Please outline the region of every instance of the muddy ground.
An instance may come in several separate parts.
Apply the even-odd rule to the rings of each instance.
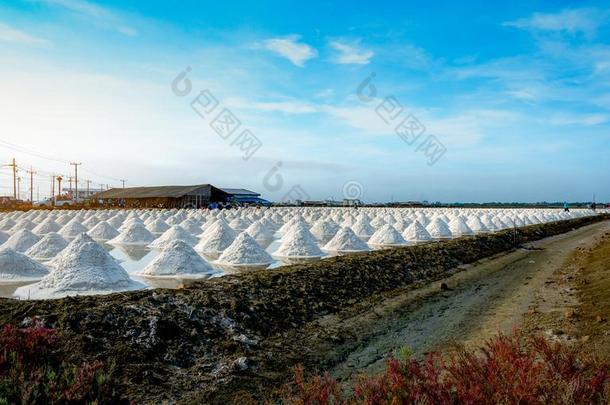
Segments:
[[[139,403],[180,402],[231,403],[247,391],[260,399],[289,378],[291,367],[301,362],[310,371],[328,369],[337,377],[348,378],[357,372],[375,372],[383,366],[383,359],[397,347],[408,346],[419,354],[454,341],[475,343],[495,332],[522,322],[539,300],[538,293],[581,243],[591,243],[607,231],[608,217],[595,217],[540,225],[472,238],[333,258],[319,262],[220,278],[179,290],[152,290],[97,297],[83,297],[37,302],[0,299],[0,323],[22,324],[34,315],[61,332],[67,353],[74,359],[98,359],[117,364],[117,387],[124,396]],[[449,286],[449,290],[438,289],[441,280]]]

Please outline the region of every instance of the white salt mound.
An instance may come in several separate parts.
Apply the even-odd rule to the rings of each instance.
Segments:
[[[489,232],[489,230],[481,221],[477,215],[472,215],[474,216],[469,217],[467,221],[467,225],[476,233],[480,233]]]
[[[53,232],[58,232],[61,228],[61,226],[54,221],[53,222],[52,218],[47,218],[40,223],[34,228],[33,228],[32,232],[38,235],[44,235]]]
[[[179,240],[174,240],[166,246],[158,256],[139,273],[141,276],[160,277],[167,276],[171,277],[176,276],[207,277],[215,272],[213,268],[195,252],[193,248],[183,241]]]
[[[100,222],[87,232],[88,235],[95,240],[106,241],[114,238],[120,234],[112,225],[105,221]]]
[[[47,275],[49,271],[46,267],[24,255],[11,249],[7,249],[0,251],[0,282],[18,282],[35,281]]]
[[[413,242],[420,242],[429,241],[433,238],[431,236],[424,226],[418,220],[414,220],[405,230],[402,234],[403,238],[408,241]]]
[[[273,239],[274,232],[269,229],[262,220],[261,221],[257,221],[251,224],[245,231],[256,240],[264,241]]]
[[[199,242],[195,247],[195,250],[210,254],[217,254],[222,252],[230,246],[235,239],[235,232],[223,221],[217,221],[212,227],[205,231]]]
[[[22,229],[11,236],[7,240],[0,248],[1,249],[12,249],[18,252],[23,253],[39,241],[40,237],[34,234],[30,231],[26,229]]]
[[[323,250],[331,252],[348,252],[365,251],[370,250],[366,243],[356,236],[356,234],[348,227],[342,227],[337,233],[323,248]]]
[[[113,244],[138,245],[146,245],[150,243],[155,240],[155,236],[150,232],[145,227],[142,222],[138,221],[133,221],[128,225],[121,231],[119,235],[109,241],[108,243]]]
[[[369,237],[375,233],[375,228],[371,225],[370,225],[369,221],[363,218],[359,218],[355,223],[352,228],[352,229],[357,236],[362,237]]]
[[[63,226],[59,232],[64,238],[73,238],[77,237],[80,233],[85,233],[89,230],[74,219]]]
[[[5,218],[1,221],[0,222],[0,230],[7,231],[8,231],[15,226],[16,222],[12,219],[10,218]]]
[[[384,225],[374,233],[368,241],[369,245],[376,246],[392,246],[403,245],[407,243],[397,230],[391,225],[388,223]]]
[[[34,245],[25,252],[26,255],[36,260],[51,260],[67,247],[68,243],[62,236],[57,233],[52,232],[45,235]]]
[[[313,226],[310,230],[313,235],[319,239],[323,239],[327,238],[332,237],[338,232],[340,228],[334,221],[330,220],[318,220]]]
[[[62,297],[69,295],[88,295],[130,290],[144,288],[143,284],[130,279],[128,274],[118,263],[115,259],[90,237],[83,233],[73,240],[49,265],[53,268],[52,272],[43,278],[37,283],[21,287],[16,290],[14,295],[18,297],[38,299]]]
[[[323,253],[317,245],[314,237],[306,227],[299,227],[288,234],[283,240],[277,251],[273,255],[281,258],[311,258],[323,256]]]
[[[184,242],[192,246],[198,242],[197,238],[193,237],[190,233],[185,230],[179,225],[173,225],[158,238],[149,245],[149,247],[157,249],[163,249],[168,246],[174,241],[179,240]]]
[[[462,218],[458,216],[451,220],[449,224],[450,232],[451,230],[452,235],[457,237],[462,236],[474,235],[474,231],[470,228]]]
[[[449,239],[453,236],[448,226],[440,217],[436,217],[435,219],[431,221],[426,228],[426,229],[432,237],[434,239]]]
[[[216,262],[219,264],[234,266],[265,266],[271,264],[273,261],[272,257],[246,232],[242,232],[237,236],[233,242],[222,254]]]
[[[163,219],[159,218],[158,218],[146,225],[146,227],[150,232],[159,234],[164,232],[168,230],[170,227]]]

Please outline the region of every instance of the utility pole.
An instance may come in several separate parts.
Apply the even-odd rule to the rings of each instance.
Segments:
[[[31,166],[29,171],[25,171],[29,174],[30,174],[30,201],[33,205],[33,177],[36,172],[35,171],[34,172],[32,167]]]
[[[60,175],[61,176],[57,176],[58,186],[58,195],[61,196],[61,191],[62,193],[61,187],[61,183],[63,179],[64,178]]]
[[[87,192],[86,194],[88,199],[90,196],[90,186],[91,180],[87,179],[86,181],[87,187]]]
[[[13,196],[16,201],[17,197],[17,183],[17,167],[16,162],[14,157],[11,164],[10,162],[8,165],[2,165],[5,167],[11,167],[13,172]]]
[[[75,170],[75,202],[78,203],[78,166],[82,164],[83,163],[77,162],[71,162],[70,165],[73,165]]]
[[[123,190],[125,188],[125,184],[127,180],[122,179],[120,181],[122,182],[122,186]]]
[[[54,175],[52,175],[51,192],[51,206],[55,206],[55,182],[56,176]]]

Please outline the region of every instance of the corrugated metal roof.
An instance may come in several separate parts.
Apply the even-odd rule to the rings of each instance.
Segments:
[[[94,195],[93,197],[98,199],[115,198],[180,198],[197,190],[203,188],[208,188],[210,193],[212,188],[222,191],[208,184],[199,184],[201,185],[179,186],[166,186],[144,187],[114,188]]]
[[[236,195],[244,195],[259,196],[260,194],[250,190],[238,188],[221,188],[221,190],[229,194]]]

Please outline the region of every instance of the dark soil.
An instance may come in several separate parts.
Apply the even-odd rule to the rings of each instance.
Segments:
[[[439,280],[452,272],[464,270],[464,265],[516,248],[520,244],[558,234],[609,218],[598,216],[534,226],[471,238],[332,258],[314,263],[258,271],[206,281],[180,290],[154,290],[44,301],[18,301],[0,298],[0,324],[21,324],[34,316],[42,318],[46,326],[57,328],[63,338],[63,344],[72,361],[97,359],[117,363],[118,390],[127,398],[138,403],[180,402],[233,403],[243,390],[261,397],[290,377],[290,368],[299,362],[315,368],[317,356],[298,334],[309,333],[308,324],[384,294],[417,283]],[[331,337],[339,341],[345,337]]]

